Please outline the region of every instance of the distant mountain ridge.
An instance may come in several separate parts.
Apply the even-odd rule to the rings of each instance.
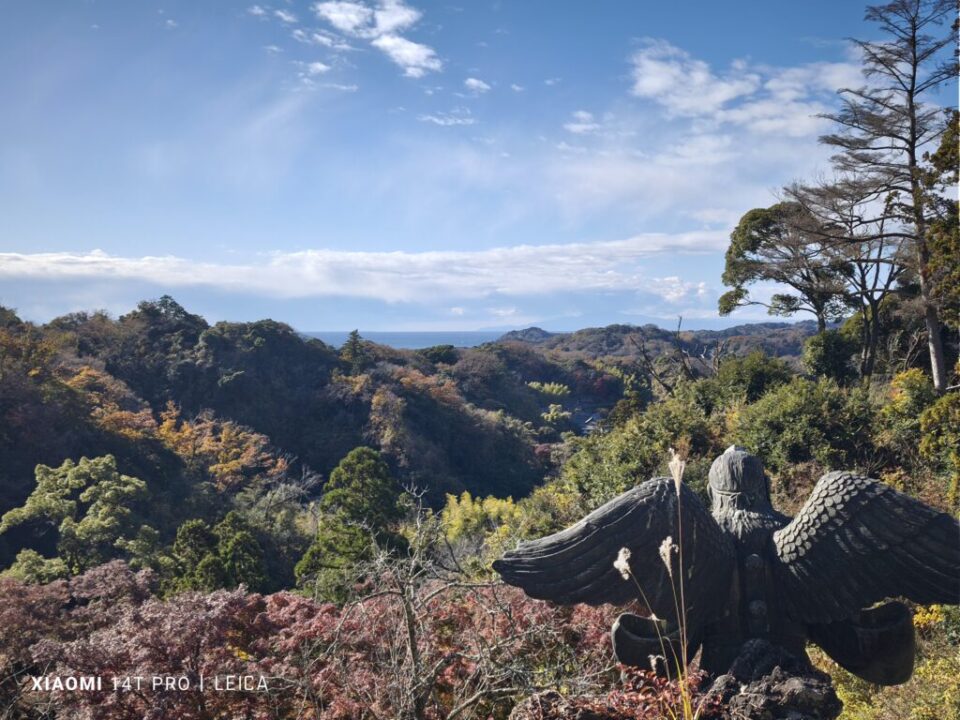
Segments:
[[[586,328],[570,332],[550,332],[536,326],[506,333],[498,339],[498,343],[524,343],[537,346],[542,351],[580,352],[590,356],[633,356],[638,354],[641,342],[654,356],[676,345],[677,333],[652,324],[640,326],[625,324],[615,324],[603,327]],[[776,357],[799,358],[804,341],[818,331],[815,321],[801,321],[796,323],[774,322],[749,323],[719,330],[681,330],[679,334],[680,345],[689,353],[698,356],[722,343],[725,354],[740,356],[759,350]]]

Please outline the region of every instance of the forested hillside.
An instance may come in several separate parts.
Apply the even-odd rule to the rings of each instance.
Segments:
[[[676,365],[693,377],[707,373],[725,357],[738,357],[759,348],[796,362],[811,324],[743,326],[724,332],[671,333],[655,327],[615,326],[556,336],[538,345],[506,338],[477,348],[432,347],[412,352],[374,345],[356,335],[339,350],[300,335],[287,325],[272,321],[209,324],[165,296],[115,320],[99,312],[64,316],[39,327],[20,321],[12,310],[4,310],[5,456],[0,513],[22,504],[31,490],[33,467],[82,456],[115,455],[130,472],[146,478],[164,477],[167,488],[211,482],[221,490],[241,491],[259,479],[309,478],[313,491],[349,451],[364,444],[380,451],[402,484],[425,491],[434,505],[450,492],[522,497],[558,467],[553,452],[562,447],[566,434],[580,434],[607,416],[619,401],[643,404],[652,397],[656,377]],[[213,475],[183,454],[181,436],[189,431],[204,438],[206,452],[216,453]],[[223,455],[233,453],[234,468],[223,470]]]
[[[455,680],[462,657],[443,664],[439,630],[422,627],[424,649],[451,674],[449,693],[478,692],[481,699],[547,681],[523,661],[531,637],[513,627],[481,627],[465,616],[442,619],[459,602],[480,612],[518,602],[531,614],[542,610],[511,589],[486,590],[490,562],[515,541],[558,529],[627,488],[664,471],[670,446],[687,456],[686,482],[702,491],[710,461],[732,442],[751,448],[765,459],[779,508],[796,511],[818,476],[830,468],[860,469],[943,509],[956,509],[960,467],[957,393],[937,394],[919,357],[891,359],[866,383],[856,372],[855,320],[816,336],[811,326],[747,325],[723,334],[615,326],[530,341],[511,338],[474,349],[439,347],[407,352],[370,344],[356,334],[341,348],[332,348],[273,321],[209,324],[164,297],[115,320],[101,313],[71,315],[37,327],[4,310],[1,369],[3,506],[0,532],[9,597],[21,598],[6,612],[32,614],[108,583],[90,602],[130,609],[149,607],[162,623],[194,622],[191,612],[223,613],[224,623],[243,623],[243,612],[284,613],[295,606],[316,624],[322,607],[284,592],[337,603],[333,614],[366,608],[366,596],[395,574],[400,591],[436,623],[468,623],[480,642],[500,644],[514,675],[489,691]],[[570,653],[603,676],[610,661],[601,616],[587,620],[563,614],[547,618],[535,652]],[[939,689],[955,659],[956,611],[933,608],[918,615],[932,657],[915,683]],[[96,650],[71,639],[73,610],[58,621],[35,619],[38,634],[58,633],[68,658]],[[356,669],[345,669],[327,703],[357,708]],[[144,629],[136,625],[102,628],[89,642],[133,643]],[[570,623],[591,622],[589,647],[564,642]],[[278,616],[273,632],[308,633]],[[558,682],[571,668],[572,655],[547,674]],[[436,677],[429,703],[442,702],[444,684]],[[835,336],[842,352],[824,355],[823,342]],[[16,653],[8,660],[22,671],[34,662]],[[782,359],[753,348],[787,349]],[[266,636],[250,643],[269,655]],[[853,683],[848,698],[871,693]],[[397,697],[375,700],[396,708],[404,691]]]

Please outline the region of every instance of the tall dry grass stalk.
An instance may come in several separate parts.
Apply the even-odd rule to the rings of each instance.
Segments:
[[[681,489],[686,463],[684,458],[670,447],[671,458],[668,465],[677,492],[677,542],[674,543],[672,536],[667,536],[658,548],[659,555],[666,568],[671,586],[680,638],[680,657],[674,652],[668,638],[660,631],[660,620],[651,614],[665,663],[673,659],[681,697],[680,707],[676,709],[666,708],[670,720],[698,720],[703,709],[704,699],[694,706],[692,690],[690,686],[688,647],[688,633],[685,598],[685,582],[681,496]],[[645,592],[629,565],[631,551],[625,547],[620,549],[614,565],[624,579],[633,581],[645,606],[652,609]],[[677,556],[677,572],[675,572],[673,555]],[[666,652],[669,645],[671,649],[670,657]]]

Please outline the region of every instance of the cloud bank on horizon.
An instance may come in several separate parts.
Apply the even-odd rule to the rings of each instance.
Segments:
[[[857,59],[838,38],[867,35],[860,8],[837,8],[827,2],[774,10],[758,0],[738,15],[705,3],[692,24],[687,9],[618,3],[601,13],[587,7],[541,2],[455,5],[401,0],[295,0],[210,6],[175,0],[149,8],[110,1],[59,7],[37,4],[18,7],[0,34],[14,61],[0,69],[0,89],[11,111],[0,117],[0,130],[10,141],[0,152],[0,302],[37,321],[82,308],[123,312],[140,299],[166,293],[186,297],[211,318],[252,319],[269,314],[303,328],[440,329],[539,324],[559,329],[627,321],[671,321],[679,315],[713,325],[765,318],[758,309],[720,321],[716,307],[727,236],[745,210],[774,202],[777,187],[826,169],[827,153],[816,141],[829,125],[817,116],[836,107],[836,89],[863,84]],[[52,53],[33,52],[41,39]]]
[[[204,286],[232,292],[248,292],[276,298],[351,297],[379,300],[386,303],[427,303],[438,297],[459,300],[486,298],[497,295],[519,298],[556,293],[603,291],[631,291],[646,285],[668,302],[683,300],[688,295],[669,282],[677,278],[653,278],[643,274],[642,260],[667,251],[689,255],[719,249],[726,243],[721,232],[695,232],[671,236],[650,234],[622,240],[581,244],[509,247],[475,251],[381,252],[314,250],[269,253],[257,262],[242,264],[200,262],[174,256],[116,257],[97,250],[89,253],[0,253],[0,279],[34,279],[39,280],[116,278],[173,287]],[[702,295],[704,283],[683,283],[685,289],[695,288]]]
[[[471,329],[528,319],[514,307],[490,306],[490,302],[515,302],[561,294],[571,296],[599,293],[646,299],[649,314],[656,316],[655,306],[666,303],[670,319],[676,314],[697,318],[709,317],[698,308],[704,300],[716,301],[704,282],[684,280],[677,276],[655,277],[644,274],[643,260],[667,251],[692,255],[716,250],[725,244],[725,238],[718,232],[695,232],[670,236],[649,234],[623,240],[580,244],[508,247],[474,251],[376,252],[313,250],[269,253],[246,263],[197,262],[173,256],[117,257],[97,250],[89,253],[0,253],[0,281],[23,280],[46,284],[92,281],[128,282],[140,287],[169,288],[172,293],[184,288],[205,288],[219,292],[252,295],[283,300],[326,299],[359,299],[390,304],[416,304],[457,320],[452,323],[430,323],[430,327],[453,327],[470,323]],[[485,313],[467,313],[463,306],[471,301],[485,303]]]

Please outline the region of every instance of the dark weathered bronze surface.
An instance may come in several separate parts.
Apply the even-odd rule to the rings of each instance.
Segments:
[[[713,675],[725,674],[750,639],[762,639],[806,662],[805,645],[812,640],[847,670],[871,682],[888,685],[905,682],[913,674],[914,632],[910,609],[888,598],[902,597],[920,603],[960,604],[960,522],[873,479],[846,472],[831,472],[821,477],[801,511],[792,520],[771,507],[769,482],[757,457],[732,446],[711,466],[709,491],[713,506],[709,513],[693,492],[669,478],[655,478],[629,490],[564,531],[521,545],[493,564],[506,583],[521,587],[531,597],[567,604],[625,604],[636,600],[659,620],[624,614],[611,631],[616,655],[624,664],[670,668],[682,654],[679,625],[684,624],[689,659],[701,648],[701,668]],[[623,547],[628,551],[629,580],[613,565]]]

